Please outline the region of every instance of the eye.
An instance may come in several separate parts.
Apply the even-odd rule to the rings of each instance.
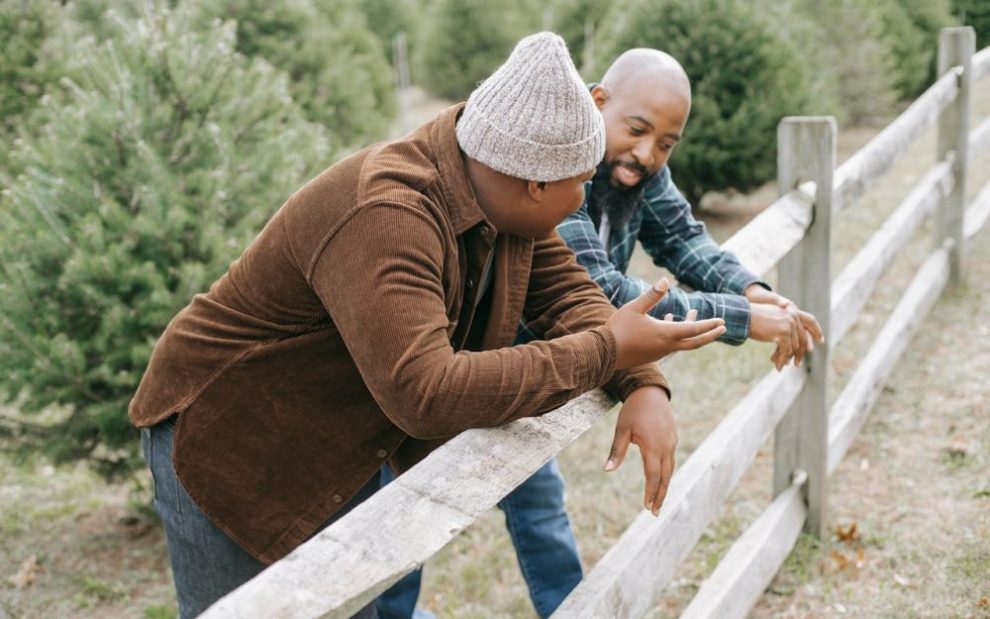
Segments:
[[[636,136],[640,136],[646,132],[643,128],[635,126],[629,126],[629,131],[631,135]]]

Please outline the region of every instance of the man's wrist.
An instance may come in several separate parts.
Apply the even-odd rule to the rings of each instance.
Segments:
[[[670,400],[670,393],[668,388],[657,385],[643,385],[631,391],[629,395],[630,396],[637,393],[641,393],[643,395],[648,395],[662,398],[669,402]]]

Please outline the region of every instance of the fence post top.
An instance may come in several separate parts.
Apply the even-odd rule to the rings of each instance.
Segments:
[[[777,128],[778,141],[791,131],[791,128],[804,127],[809,129],[820,135],[823,133],[833,137],[837,135],[837,122],[833,116],[785,116],[779,122]]]
[[[786,116],[781,119],[780,124],[826,124],[834,126],[837,124],[834,116],[828,115],[822,115],[820,116]]]
[[[958,37],[970,40],[972,41],[975,48],[975,29],[971,26],[955,26],[951,27],[947,27],[940,30],[940,42],[947,38],[954,38]]]

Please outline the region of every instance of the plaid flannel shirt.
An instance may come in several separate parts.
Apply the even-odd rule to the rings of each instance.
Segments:
[[[619,307],[641,295],[653,284],[626,274],[637,238],[656,265],[668,269],[680,283],[692,287],[694,292],[673,285],[668,293],[649,313],[660,320],[668,313],[683,321],[689,309],[697,309],[699,319],[724,318],[727,331],[719,340],[736,345],[741,344],[749,335],[750,303],[742,294],[750,284],[757,283],[769,289],[768,285],[742,266],[733,254],[722,249],[708,234],[704,225],[693,217],[689,204],[672,182],[669,168],[665,166],[649,180],[645,188],[640,207],[624,227],[610,229],[608,248],[604,247],[598,233],[599,222],[592,219],[587,202],[590,191],[590,181],[585,187],[585,201],[579,210],[557,226],[557,230],[596,283],[601,287],[614,306]],[[523,324],[517,337],[517,343],[539,339],[540,335]]]

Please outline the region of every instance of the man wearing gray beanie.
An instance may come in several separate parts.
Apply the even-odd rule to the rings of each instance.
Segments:
[[[479,87],[466,104],[456,105],[402,139],[371,146],[336,163],[291,195],[226,273],[173,319],[158,342],[128,414],[142,432],[142,446],[155,483],[156,507],[163,521],[182,617],[194,616],[374,493],[383,461],[401,473],[458,432],[543,414],[590,389],[603,386],[626,401],[617,422],[620,431],[633,433],[645,459],[647,508],[659,510],[673,466],[675,432],[654,411],[668,405],[667,382],[653,361],[671,352],[700,347],[723,334],[722,320],[664,323],[645,314],[666,292],[664,281],[616,312],[553,229],[582,203],[584,184],[605,152],[602,120],[558,36],[545,33],[523,39],[503,66]],[[520,320],[541,326],[547,340],[511,347]],[[371,605],[358,615],[375,616]]]

